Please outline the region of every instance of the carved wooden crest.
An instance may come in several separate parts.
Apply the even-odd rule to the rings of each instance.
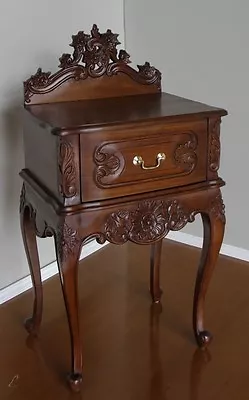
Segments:
[[[50,92],[65,82],[70,79],[80,80],[84,80],[89,77],[96,78],[103,76],[103,75],[112,76],[119,73],[124,73],[139,83],[147,85],[155,83],[160,91],[161,79],[161,73],[147,62],[143,65],[138,65],[138,72],[129,66],[130,60],[129,54],[124,50],[117,51],[117,47],[120,43],[118,40],[118,34],[114,33],[109,29],[104,33],[100,33],[98,27],[94,23],[90,35],[81,30],[77,34],[72,36],[72,42],[70,45],[74,49],[73,54],[63,54],[60,58],[59,71],[53,74],[49,72],[43,72],[40,67],[37,72],[24,82],[24,94],[25,102],[29,104],[31,97],[35,94],[42,94]]]

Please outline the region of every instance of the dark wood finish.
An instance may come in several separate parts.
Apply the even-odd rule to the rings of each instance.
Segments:
[[[166,184],[168,188],[180,186],[206,180],[206,158],[202,155],[206,153],[207,143],[207,124],[205,120],[189,123],[167,124],[159,123],[143,123],[130,127],[116,127],[110,130],[107,128],[95,131],[94,136],[91,131],[80,136],[81,145],[82,199],[88,201],[122,196],[124,194],[132,194],[164,189]],[[156,166],[158,153],[165,153],[166,159],[160,162],[160,167],[149,170],[143,170],[140,165],[133,165],[134,157],[139,156],[143,158],[145,166]]]
[[[160,303],[161,298],[162,294],[162,290],[160,286],[160,272],[161,256],[161,252],[163,240],[162,239],[157,242],[156,242],[151,245],[150,264],[150,291],[153,304],[154,303]]]
[[[71,339],[71,355],[72,363],[70,383],[73,390],[79,390],[82,378],[82,356],[80,339],[77,280],[78,274],[78,260],[81,248],[88,239],[95,239],[100,243],[107,241],[116,244],[123,244],[128,241],[152,245],[150,287],[153,302],[159,303],[161,294],[159,275],[161,241],[170,230],[177,231],[195,219],[196,214],[201,213],[205,224],[204,246],[202,260],[197,277],[193,311],[193,322],[196,339],[199,346],[205,346],[211,337],[204,327],[204,299],[222,240],[225,223],[224,208],[220,188],[224,183],[218,175],[220,152],[220,122],[226,111],[161,92],[161,73],[147,63],[138,67],[138,72],[127,65],[129,57],[125,51],[117,52],[118,36],[109,30],[102,35],[94,25],[90,36],[82,32],[73,37],[74,55],[62,55],[59,71],[52,75],[39,71],[24,83],[25,95],[25,122],[24,131],[25,167],[21,174],[24,181],[21,202],[22,227],[35,288],[35,303],[33,316],[28,329],[37,333],[41,320],[42,300],[37,251],[33,232],[42,237],[54,235],[58,262]]]
[[[67,224],[63,224],[55,237],[57,258],[58,262],[61,283],[68,320],[71,343],[71,350],[72,354],[71,358],[72,362],[71,370],[72,372],[69,378],[69,381],[72,389],[77,391],[82,381],[82,355],[80,335],[79,318],[78,295],[78,260],[80,255],[81,245],[81,241],[76,236],[73,230],[67,225]]]
[[[30,105],[26,109],[30,114],[40,121],[41,125],[50,128],[55,135],[63,135],[74,134],[75,131],[100,128],[109,127],[114,125],[113,130],[117,129],[117,125],[125,123],[128,130],[134,127],[132,124],[145,122],[151,124],[160,119],[160,122],[183,122],[196,119],[198,120],[202,119],[206,121],[210,116],[209,129],[211,133],[215,127],[215,132],[219,132],[219,126],[220,116],[225,116],[227,111],[167,93],[162,93],[132,96],[124,96],[121,91],[123,97],[117,97],[105,99],[96,99],[85,101],[70,102],[70,101],[46,104]],[[216,146],[213,146],[212,154],[214,154]],[[210,139],[210,144],[215,145],[214,141]]]
[[[56,102],[71,101],[96,98],[105,98],[123,95],[134,95],[159,92],[161,85],[161,73],[147,62],[143,65],[138,65],[138,72],[129,66],[130,60],[129,54],[124,50],[117,51],[118,39],[118,34],[114,34],[109,29],[102,35],[94,24],[90,35],[86,34],[81,30],[77,34],[72,36],[72,41],[71,45],[74,49],[73,55],[63,54],[60,58],[60,69],[57,73],[43,72],[40,67],[36,73],[24,82],[24,95],[26,104],[35,104]]]
[[[249,278],[248,263],[223,256],[219,257],[207,298],[207,317],[215,338],[208,349],[196,349],[193,339],[191,321],[192,294],[200,253],[199,249],[167,240],[163,240],[161,263],[161,283],[165,290],[161,302],[150,308],[150,298],[146,286],[150,252],[150,246],[138,246],[128,243],[122,246],[108,246],[80,262],[79,277],[80,324],[82,328],[83,350],[85,367],[83,384],[79,398],[86,400],[128,400],[184,400],[239,400],[248,398],[249,388],[248,372],[249,368],[249,320],[248,316],[249,300],[248,282]],[[0,387],[1,399],[22,400],[68,400],[75,397],[70,394],[64,380],[70,352],[67,323],[58,275],[44,283],[44,313],[41,333],[38,338],[27,337],[21,323],[28,310],[32,311],[32,290],[26,292],[0,307],[0,355]]]
[[[193,325],[196,339],[200,346],[211,341],[211,336],[209,332],[205,331],[204,326],[204,306],[205,298],[208,286],[222,243],[224,234],[225,222],[224,207],[221,202],[220,194],[219,193],[213,201],[213,207],[210,208],[209,213],[202,213],[202,217],[204,229],[204,235],[202,255],[198,271],[194,297],[193,318]]]
[[[24,245],[28,261],[30,267],[31,277],[34,289],[34,298],[33,313],[32,318],[25,320],[25,326],[29,333],[37,334],[39,330],[42,318],[43,302],[43,293],[41,277],[40,265],[36,238],[35,217],[33,213],[33,209],[29,207],[22,207],[22,201],[24,201],[25,193],[24,195],[25,186],[23,186],[21,197],[20,218],[21,229],[23,238]]]

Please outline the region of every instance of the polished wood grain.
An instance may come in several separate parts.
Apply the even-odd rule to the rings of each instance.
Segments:
[[[220,131],[221,117],[227,114],[225,110],[161,92],[161,73],[147,62],[136,69],[129,66],[130,57],[125,50],[117,51],[118,35],[109,30],[101,34],[94,24],[89,36],[83,30],[72,36],[73,53],[61,55],[59,70],[53,74],[39,70],[24,82],[24,137],[25,167],[20,174],[24,181],[20,201],[21,228],[34,287],[34,303],[33,314],[26,324],[28,331],[38,335],[42,316],[42,293],[35,235],[41,237],[54,236],[57,258],[68,321],[71,343],[71,367],[69,382],[73,391],[80,391],[83,374],[83,358],[79,326],[78,261],[81,249],[88,240],[95,239],[101,244],[106,241],[119,245],[129,241],[142,245],[151,244],[150,271],[150,290],[153,303],[160,303],[160,272],[161,242],[168,232],[181,230],[186,224],[194,222],[197,214],[202,214],[205,229],[203,253],[197,276],[193,310],[193,326],[197,344],[203,348],[211,341],[211,335],[204,326],[204,300],[222,241],[225,225],[224,206],[220,189],[225,183],[218,175],[220,160]]]
[[[44,124],[44,122],[51,128],[53,133],[58,134],[64,134],[72,132],[72,128],[83,129],[95,128],[100,125],[102,129],[106,125],[141,122],[150,122],[159,119],[169,122],[178,120],[184,116],[187,119],[194,119],[207,118],[212,115],[219,116],[224,116],[228,113],[223,109],[214,107],[167,93],[118,97],[103,99],[95,99],[88,101],[66,102],[51,103],[32,106],[27,105],[26,110]]]
[[[214,334],[212,345],[205,351],[196,349],[192,334],[191,313],[195,280],[201,250],[165,240],[162,250],[161,284],[164,290],[161,304],[163,309],[151,307],[148,282],[150,246],[137,246],[129,243],[119,247],[110,245],[81,262],[79,273],[80,323],[85,367],[84,382],[79,396],[71,394],[65,382],[65,373],[68,367],[70,350],[67,323],[59,277],[44,282],[44,316],[40,336],[35,340],[27,336],[22,324],[28,310],[32,311],[32,292],[29,291],[0,307],[0,354],[0,391],[2,400],[45,400],[80,398],[87,400],[125,400],[129,399],[158,400],[247,400],[249,391],[249,350],[248,346],[249,326],[248,312],[249,306],[249,295],[248,288],[249,274],[248,263],[223,256],[219,258],[207,298],[207,321]]]

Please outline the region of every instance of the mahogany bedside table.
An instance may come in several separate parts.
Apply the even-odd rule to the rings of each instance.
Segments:
[[[72,359],[70,382],[72,389],[79,390],[82,378],[82,354],[79,328],[77,282],[78,260],[82,247],[87,240],[94,238],[100,243],[107,241],[116,244],[122,244],[128,241],[151,245],[150,289],[153,302],[159,302],[161,295],[159,280],[160,254],[163,239],[170,230],[180,230],[189,222],[193,222],[196,214],[201,213],[204,226],[203,250],[195,287],[193,313],[193,327],[198,346],[205,346],[212,337],[204,328],[203,314],[206,291],[222,243],[225,224],[224,207],[220,190],[224,182],[218,175],[220,152],[220,121],[227,111],[161,92],[161,73],[148,63],[138,66],[138,72],[129,66],[129,55],[123,50],[117,53],[118,35],[109,31],[101,35],[95,24],[90,35],[80,32],[72,38],[73,55],[63,54],[60,60],[59,71],[54,74],[46,73],[40,69],[24,83],[25,98],[24,129],[25,167],[20,174],[24,181],[20,201],[20,212],[22,233],[33,282],[35,297],[32,318],[25,323],[29,333],[37,334],[42,318],[42,287],[36,237],[54,236],[61,282],[67,313],[71,339]]]

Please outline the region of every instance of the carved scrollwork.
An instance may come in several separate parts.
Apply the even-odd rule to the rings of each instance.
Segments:
[[[63,223],[59,226],[58,231],[58,254],[60,258],[61,261],[66,261],[69,256],[73,255],[76,249],[79,248],[81,242],[81,238],[79,236],[77,231],[72,229],[72,228],[65,223]]]
[[[220,142],[220,122],[221,122],[220,118],[218,119],[217,119],[213,125],[210,135],[210,140],[209,161],[209,169],[213,172],[217,172],[219,168],[220,164],[220,147],[221,149]]]
[[[124,165],[124,161],[122,155],[109,148],[110,149],[104,149],[105,145],[99,148],[95,151],[93,159],[95,164],[97,165],[94,172],[94,177],[97,184],[101,187],[105,187],[107,183],[106,180],[107,177],[112,175],[112,176],[122,172]]]
[[[27,208],[29,213],[29,217],[33,222],[36,235],[37,236],[42,238],[49,237],[53,236],[54,234],[53,230],[46,221],[42,218],[40,216],[37,212],[33,205],[27,200],[26,191],[25,185],[23,183],[20,198],[20,214],[24,213],[25,208]]]
[[[73,78],[77,80],[89,77],[96,78],[104,74],[111,76],[121,72],[126,74],[136,81],[143,84],[156,84],[160,91],[161,77],[161,73],[147,62],[143,65],[139,65],[137,71],[127,65],[130,63],[130,55],[124,50],[117,51],[117,47],[120,43],[118,40],[118,34],[114,33],[109,29],[104,33],[100,33],[98,27],[94,24],[90,35],[80,31],[75,35],[72,36],[72,42],[70,45],[74,49],[73,54],[63,54],[60,58],[59,71],[51,75],[51,72],[44,72],[39,68],[37,73],[24,82],[24,92],[25,102],[29,103],[32,96],[36,93],[47,93],[67,80]]]
[[[22,213],[25,207],[26,199],[26,189],[24,183],[22,186],[20,197],[20,199],[19,212]]]
[[[89,241],[93,239],[94,239],[100,244],[104,244],[106,242],[106,238],[104,234],[100,232],[98,232],[87,236],[83,241],[83,245],[84,244]]]
[[[176,200],[171,201],[155,200],[147,200],[138,204],[136,208],[132,210],[120,210],[111,214],[108,218],[105,224],[105,234],[108,241],[117,244],[122,244],[129,240],[136,243],[141,244],[151,243],[162,238],[167,234],[169,230],[177,230],[181,229],[189,222],[193,222],[196,212],[191,213],[187,210]]]
[[[64,197],[69,198],[76,196],[77,192],[76,179],[76,170],[74,156],[74,151],[72,146],[69,142],[62,140],[59,146],[59,163],[60,183],[59,188],[60,192]]]
[[[175,231],[180,230],[189,222],[193,222],[195,220],[195,216],[197,212],[197,211],[190,212],[186,211],[183,207],[177,200],[174,200],[169,203],[168,204],[167,208],[168,214],[168,220],[167,225],[169,230]]]
[[[210,212],[213,216],[215,218],[220,219],[225,225],[226,220],[225,213],[225,205],[224,205],[221,193],[220,193],[213,199],[212,200],[210,206]]]
[[[41,238],[51,237],[54,235],[54,231],[45,220],[41,219],[37,217],[36,218],[36,235]]]
[[[176,148],[174,153],[174,157],[176,164],[183,168],[184,171],[191,173],[195,168],[198,160],[196,152],[198,142],[196,134],[193,131],[190,135],[190,139],[187,141],[178,145]]]
[[[157,73],[157,69],[155,67],[151,66],[149,62],[145,62],[145,64],[143,65],[139,65],[137,66],[141,77],[143,77],[145,79],[152,79]]]
[[[24,95],[25,101],[29,101],[32,95],[30,91],[30,87],[31,89],[32,87],[41,89],[44,88],[49,85],[51,74],[51,72],[43,72],[41,68],[38,68],[36,73],[29,78],[29,79],[24,82]]]

